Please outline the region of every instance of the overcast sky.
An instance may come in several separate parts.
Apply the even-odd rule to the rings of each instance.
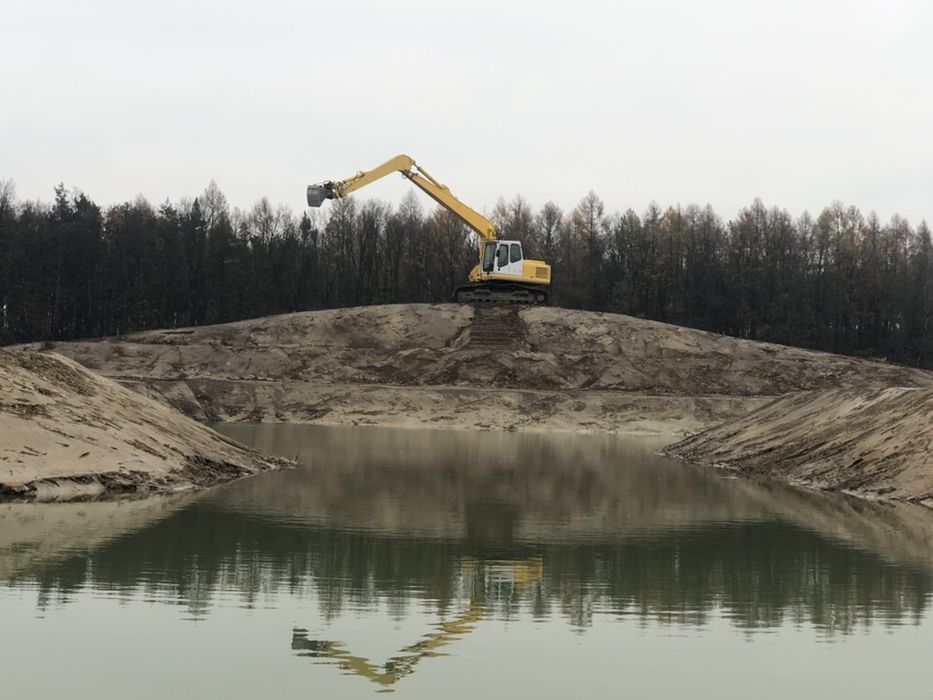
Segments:
[[[251,2],[3,0],[0,24],[0,178],[13,178],[20,199],[50,199],[55,182],[78,187],[102,205],[143,196],[155,202],[199,194],[213,178],[235,206],[247,207],[263,195],[301,211],[307,184],[368,169],[397,153],[409,153],[473,207],[489,210],[499,196],[524,195],[536,209],[549,199],[568,209],[592,188],[612,210],[707,202],[727,218],[756,197],[798,213],[818,211],[836,198],[887,218],[897,211],[915,223],[933,214],[933,2],[909,0],[708,0],[701,2],[646,0],[553,2],[370,0]],[[394,176],[360,193],[397,204],[411,185]]]

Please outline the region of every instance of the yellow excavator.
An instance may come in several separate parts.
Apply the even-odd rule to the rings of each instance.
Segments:
[[[498,240],[493,223],[454,196],[447,187],[436,180],[407,155],[399,155],[368,171],[361,171],[342,181],[328,181],[307,187],[307,200],[310,207],[319,207],[328,199],[341,198],[394,172],[400,173],[426,193],[435,201],[456,216],[480,237],[480,262],[469,274],[469,284],[455,290],[454,299],[460,303],[491,302],[542,304],[548,303],[552,268],[544,261],[524,259],[521,241]]]

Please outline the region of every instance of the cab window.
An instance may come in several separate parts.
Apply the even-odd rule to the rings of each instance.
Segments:
[[[498,268],[502,268],[507,266],[509,262],[509,245],[500,245],[498,249]]]
[[[513,263],[518,262],[522,260],[522,256],[521,247],[519,244],[511,244],[510,249],[510,262]]]

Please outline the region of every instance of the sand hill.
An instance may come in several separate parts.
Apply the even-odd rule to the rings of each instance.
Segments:
[[[734,338],[620,315],[544,307],[510,308],[443,304],[435,305],[390,305],[290,314],[214,326],[146,332],[102,340],[56,344],[54,350],[202,421],[272,421],[516,429],[682,433],[702,429],[748,412],[787,392],[828,388],[933,387],[933,373],[859,359]]]
[[[50,500],[97,496],[104,492],[134,493],[182,490],[226,480],[281,466],[284,461],[265,457],[152,400],[146,398],[92,372],[66,358],[52,354],[0,351],[0,485],[0,497],[20,497]]]

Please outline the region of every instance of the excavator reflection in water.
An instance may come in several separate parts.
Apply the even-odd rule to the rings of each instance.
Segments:
[[[463,585],[472,591],[471,600],[467,610],[455,619],[441,622],[436,625],[437,631],[417,642],[400,650],[380,666],[369,659],[355,655],[342,642],[309,639],[307,629],[293,628],[291,648],[300,656],[333,660],[345,674],[360,676],[388,690],[400,680],[413,673],[423,659],[446,656],[442,650],[472,632],[485,615],[486,607],[476,596],[477,584],[481,584],[485,590],[503,590],[527,589],[539,585],[543,578],[543,560],[538,556],[519,561],[479,560],[464,556],[460,562],[460,578]]]

